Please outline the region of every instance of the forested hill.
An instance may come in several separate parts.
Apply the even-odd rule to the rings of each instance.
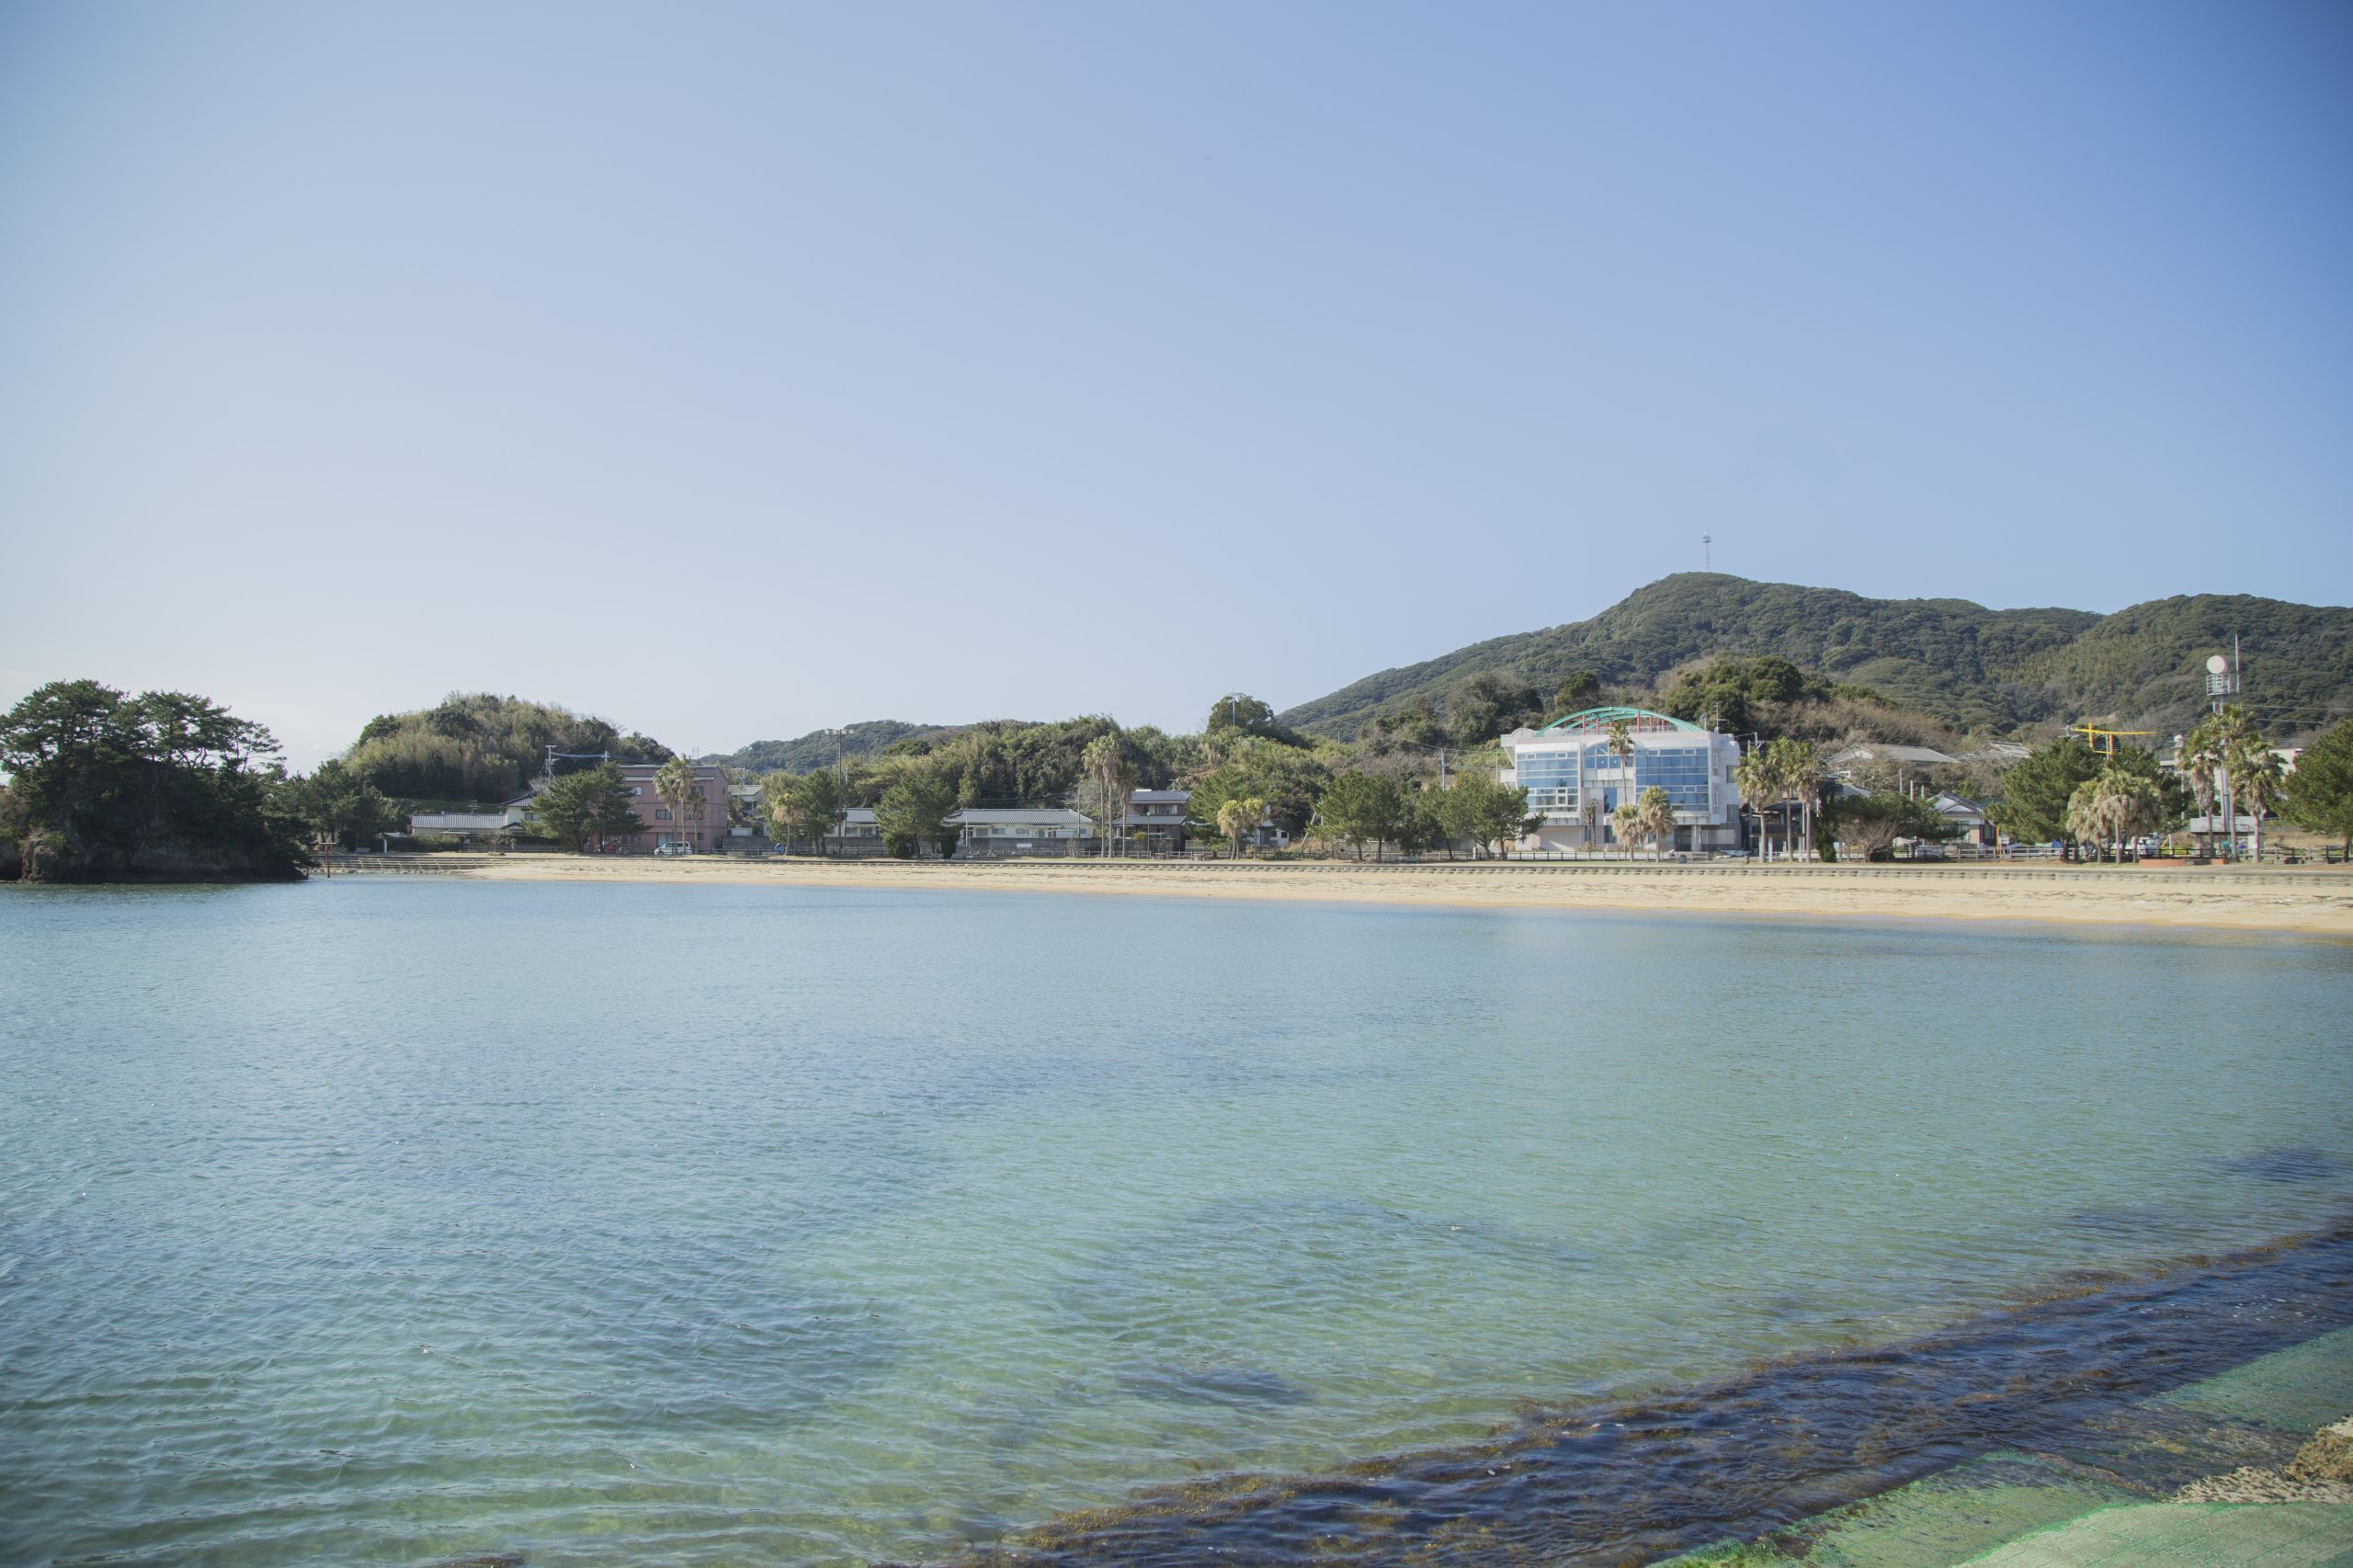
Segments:
[[[834,763],[837,755],[834,732],[819,729],[791,740],[756,741],[730,754],[713,754],[698,759],[759,773],[777,771],[801,773]],[[838,751],[844,756],[859,756],[877,753],[905,738],[940,739],[956,733],[957,726],[926,725],[881,719],[844,726]]]
[[[2201,662],[2237,633],[2244,641],[2253,715],[2275,734],[2303,733],[2353,709],[2353,611],[2251,597],[2191,596],[2150,602],[2107,616],[2064,608],[1992,609],[1961,599],[1877,600],[1845,591],[1756,582],[1718,574],[1678,574],[1644,587],[1591,619],[1489,640],[1414,665],[1383,671],[1280,714],[1281,722],[1308,733],[1347,738],[1378,715],[1420,697],[1441,705],[1448,687],[1465,676],[1486,671],[1514,676],[1547,692],[1574,671],[1589,670],[1612,686],[1651,687],[1681,665],[1717,654],[1778,655],[1843,684],[1864,686],[1960,729],[2002,729],[2050,720],[2108,716],[2139,728],[2177,729],[2202,706]]]
[[[344,760],[355,776],[388,796],[407,801],[494,801],[519,792],[545,767],[548,747],[569,753],[607,753],[631,760],[663,762],[673,754],[645,734],[622,732],[611,722],[551,705],[488,693],[452,694],[434,709],[381,715],[369,721]]]

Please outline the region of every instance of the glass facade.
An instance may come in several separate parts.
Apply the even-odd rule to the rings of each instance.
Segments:
[[[1529,749],[1520,750],[1516,758],[1516,781],[1528,789],[1530,811],[1574,812],[1577,806],[1578,753],[1568,749]]]
[[[1626,766],[1604,743],[1582,749],[1526,747],[1515,758],[1517,782],[1529,789],[1530,810],[1574,815],[1579,810],[1581,786],[1599,795],[1605,812],[1653,787],[1665,789],[1677,811],[1705,815],[1710,810],[1711,747],[1705,744],[1641,747],[1633,754],[1630,781]]]
[[[1678,811],[1704,812],[1709,807],[1709,774],[1710,752],[1706,746],[1644,748],[1636,754],[1635,793],[1653,787],[1664,788]]]

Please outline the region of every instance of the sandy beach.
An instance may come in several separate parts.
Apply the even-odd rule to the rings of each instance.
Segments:
[[[1951,866],[1693,866],[1633,863],[1445,863],[1089,861],[1012,860],[946,863],[859,860],[625,858],[520,854],[421,857],[392,862],[362,860],[359,869],[416,869],[480,880],[715,883],[1329,902],[1407,905],[1657,911],[1772,917],[1971,919],[2290,932],[2353,938],[2353,873],[2333,869],[2110,868],[1984,864]]]

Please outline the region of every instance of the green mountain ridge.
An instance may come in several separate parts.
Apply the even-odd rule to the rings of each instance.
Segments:
[[[2092,717],[2165,732],[2183,727],[2203,708],[2202,660],[2243,638],[2250,711],[2276,735],[2305,734],[2353,709],[2353,611],[2246,596],[2184,596],[2136,605],[2110,615],[2055,607],[1995,610],[1961,599],[1878,600],[1843,590],[1753,581],[1720,574],[1677,574],[1644,587],[1589,619],[1487,640],[1415,665],[1382,671],[1279,714],[1280,722],[1309,733],[1350,740],[1373,718],[1419,696],[1439,705],[1452,683],[1483,670],[1515,676],[1548,691],[1573,670],[1590,669],[1611,686],[1654,687],[1679,667],[1716,655],[1778,655],[1845,684],[1868,687],[1959,729],[1993,732]]]

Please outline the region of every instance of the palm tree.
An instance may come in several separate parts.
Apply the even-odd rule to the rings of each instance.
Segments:
[[[1610,721],[1607,727],[1607,745],[1622,769],[1630,764],[1637,750],[1631,721],[1624,718]]]
[[[2242,807],[2253,821],[2253,858],[2259,866],[2263,856],[2263,818],[2279,801],[2284,792],[2284,773],[2278,757],[2263,736],[2249,727],[2230,750],[2227,765],[2231,779],[2234,815]],[[2232,825],[2235,836],[2235,820]]]
[[[2204,855],[2212,858],[2213,817],[2219,793],[2217,778],[2225,762],[2225,732],[2218,714],[2200,722],[2185,738],[2177,767],[2188,779],[2204,824]]]
[[[1103,855],[1110,857],[1117,828],[1124,817],[1134,775],[1118,734],[1105,733],[1088,744],[1082,754],[1082,763],[1093,789],[1094,803],[1103,821]]]
[[[1768,752],[1761,744],[1743,756],[1735,767],[1733,778],[1744,801],[1758,817],[1760,851],[1765,846],[1765,804],[1779,797],[1780,786],[1775,776]]]
[[[1786,735],[1771,742],[1766,749],[1771,776],[1783,801],[1801,808],[1804,854],[1811,855],[1813,812],[1820,800],[1823,782],[1823,768],[1817,750],[1810,744]],[[1791,836],[1785,820],[1785,838]]]
[[[2221,813],[2225,818],[2232,859],[2238,858],[2239,848],[2236,824],[2245,803],[2240,798],[2242,779],[2247,773],[2267,771],[2261,757],[2269,754],[2268,746],[2242,707],[2234,704],[2225,706],[2200,726],[2210,731],[2209,740],[2216,755],[2218,771],[2225,798]]]
[[[1610,819],[1627,858],[1631,859],[1633,856],[1632,845],[1635,836],[1640,833],[1643,821],[1643,808],[1635,801],[1628,800],[1617,806],[1610,813]]]
[[[2165,804],[2155,786],[2144,778],[2116,768],[2112,792],[2114,819],[2120,861],[2128,841],[2155,830],[2165,820]]]
[[[1816,820],[1825,782],[1825,775],[1818,751],[1809,743],[1792,742],[1792,773],[1795,793],[1801,808],[1803,835],[1803,854],[1809,859],[1813,858],[1815,850],[1814,838]]]
[[[1613,824],[1618,824],[1620,839],[1624,842],[1628,829],[1619,820],[1619,814],[1635,803],[1633,762],[1637,750],[1631,720],[1622,717],[1609,722],[1606,728],[1606,745],[1617,762],[1620,774],[1619,795],[1621,804],[1612,814]],[[1630,844],[1627,848],[1628,858],[1631,858],[1632,851]]]
[[[1790,747],[1779,739],[1766,744],[1762,749],[1764,760],[1760,771],[1770,790],[1770,798],[1781,807],[1780,851],[1784,858],[1793,857],[1795,852],[1795,820],[1794,816],[1795,785]]]
[[[681,756],[675,756],[663,765],[654,777],[654,793],[671,812],[674,821],[682,825],[689,804],[695,808],[698,818],[704,798],[698,785],[693,766]]]
[[[1590,850],[1599,838],[1604,810],[1601,797],[1589,788],[1581,788],[1580,814],[1584,827],[1584,849]]]
[[[2107,839],[2110,814],[2110,800],[2103,790],[2104,777],[2099,778],[2085,779],[2072,792],[2064,812],[2064,825],[2070,837],[2079,844],[2092,846],[2092,858],[2100,858],[2100,846]]]
[[[1256,798],[1231,798],[1220,804],[1217,812],[1217,824],[1221,833],[1230,840],[1236,858],[1242,855],[1244,838],[1261,824],[1267,809],[1265,800]]]
[[[794,843],[802,837],[807,814],[796,787],[798,781],[792,774],[779,771],[767,774],[762,781],[763,799],[779,843],[789,854]]]
[[[1676,827],[1675,810],[1671,797],[1664,788],[1654,786],[1642,792],[1637,804],[1640,828],[1652,841],[1655,859],[1663,860],[1665,844],[1672,838]]]
[[[2095,860],[2110,852],[2121,863],[2129,841],[2159,823],[2163,807],[2155,789],[2147,779],[2112,764],[2096,778],[2080,783],[2071,796],[2065,812],[2065,828],[2072,838],[2093,846]]]

